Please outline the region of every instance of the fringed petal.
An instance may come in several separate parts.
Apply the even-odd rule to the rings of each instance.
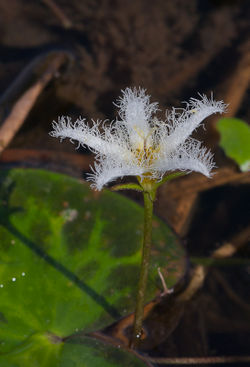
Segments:
[[[106,126],[100,121],[92,121],[92,125],[91,127],[86,123],[84,119],[79,118],[76,122],[72,122],[70,118],[62,116],[58,120],[58,122],[53,121],[52,125],[54,130],[50,132],[50,135],[54,137],[59,137],[62,141],[62,139],[69,138],[72,143],[72,140],[77,140],[79,143],[79,145],[88,146],[94,153],[99,154],[103,154],[115,157],[119,154],[127,154],[127,146],[126,142],[120,141],[116,134],[111,134],[112,126]]]
[[[167,113],[167,121],[168,135],[165,141],[161,141],[162,148],[165,152],[169,154],[179,147],[179,145],[184,143],[192,133],[202,122],[206,118],[211,115],[215,113],[221,113],[225,112],[227,105],[220,101],[214,101],[212,97],[209,100],[206,95],[201,95],[201,100],[191,98],[187,105],[186,109],[173,109]]]
[[[204,147],[202,147],[200,142],[193,139],[189,139],[185,144],[179,147],[176,151],[169,155],[162,156],[156,160],[152,167],[152,169],[159,173],[163,174],[168,171],[173,171],[177,170],[189,172],[193,171],[201,173],[207,177],[211,177],[211,171],[215,166],[211,152]]]
[[[95,163],[93,173],[88,175],[87,181],[94,181],[91,185],[92,188],[99,191],[102,190],[103,186],[110,182],[111,182],[120,177],[129,176],[142,176],[144,172],[144,167],[142,166],[131,164],[131,162],[124,162],[107,158],[106,159],[102,159],[99,163]]]
[[[115,104],[119,109],[119,115],[121,119],[120,123],[124,124],[130,137],[131,144],[134,148],[141,149],[144,145],[144,141],[147,137],[150,131],[150,123],[152,119],[152,115],[157,112],[158,108],[158,103],[150,103],[150,96],[146,95],[146,90],[141,88],[127,88],[122,91],[122,95]]]

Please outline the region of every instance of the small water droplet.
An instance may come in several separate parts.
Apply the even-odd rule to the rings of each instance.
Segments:
[[[66,222],[70,222],[74,221],[77,217],[78,215],[78,211],[75,209],[68,208],[64,210],[59,214],[62,215]]]
[[[77,328],[74,330],[77,332],[80,330]]]
[[[0,288],[3,288],[5,286],[2,284],[0,284]]]
[[[26,275],[25,272],[22,272],[21,275],[24,276]]]
[[[15,244],[15,240],[11,240],[11,243],[12,245]]]
[[[15,282],[16,280],[15,276],[14,278],[13,276],[12,281]]]

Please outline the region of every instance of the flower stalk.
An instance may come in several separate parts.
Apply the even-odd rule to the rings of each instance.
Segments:
[[[130,346],[131,348],[135,348],[138,344],[143,334],[142,327],[144,312],[145,295],[147,286],[148,275],[150,262],[150,258],[152,238],[152,228],[153,206],[153,201],[149,192],[143,192],[144,200],[144,234],[143,241],[142,256],[140,272],[136,303],[136,307],[135,312],[133,329]]]

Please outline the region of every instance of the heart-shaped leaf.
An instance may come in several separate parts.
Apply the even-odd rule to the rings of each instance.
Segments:
[[[120,195],[106,191],[99,193],[90,190],[88,185],[68,176],[40,170],[17,170],[3,171],[0,176],[0,321],[0,354],[13,353],[24,345],[24,350],[28,349],[32,353],[43,346],[51,359],[56,358],[54,343],[52,353],[48,347],[47,335],[54,335],[58,340],[81,330],[87,332],[109,325],[120,317],[134,310],[138,276],[139,272],[143,225],[143,209],[133,202]],[[159,278],[157,274],[157,267],[168,268],[167,284],[171,286],[177,282],[185,271],[185,254],[177,239],[167,226],[155,218],[153,233],[153,245],[150,278],[146,300],[151,300],[159,289]]]

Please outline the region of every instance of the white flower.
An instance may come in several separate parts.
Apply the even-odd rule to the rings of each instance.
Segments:
[[[49,134],[54,137],[67,138],[78,141],[80,145],[87,146],[97,155],[93,173],[89,175],[89,180],[95,182],[91,185],[99,191],[103,186],[119,177],[128,176],[140,176],[141,182],[145,179],[160,180],[167,171],[194,171],[199,172],[209,177],[214,164],[211,153],[206,148],[202,147],[200,142],[190,137],[192,133],[201,123],[205,118],[214,113],[224,113],[226,106],[222,101],[217,102],[202,95],[200,100],[192,98],[186,105],[185,109],[173,109],[166,114],[166,121],[160,121],[154,116],[158,109],[158,103],[150,103],[150,97],[146,95],[144,89],[135,89],[126,88],[115,105],[119,108],[119,120],[107,124],[106,122],[92,121],[91,126],[82,118],[72,123],[69,117],[61,117],[58,122],[53,122],[53,131]]]

